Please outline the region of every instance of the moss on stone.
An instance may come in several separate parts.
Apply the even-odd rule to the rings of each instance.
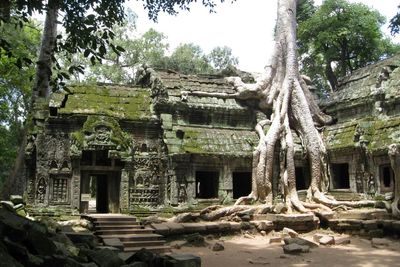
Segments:
[[[148,89],[111,86],[82,85],[73,87],[70,89],[71,93],[68,97],[64,108],[59,109],[59,114],[94,114],[105,115],[123,119],[136,120],[152,118],[152,104],[151,93]]]
[[[328,149],[334,150],[348,148],[353,148],[359,145],[359,142],[356,137],[367,144],[367,150],[372,152],[375,151],[386,150],[389,144],[400,141],[400,117],[394,117],[386,119],[382,119],[371,117],[360,119],[326,128],[324,134]]]
[[[120,147],[120,150],[129,150],[130,146],[130,136],[126,132],[122,131],[118,122],[114,118],[106,116],[94,115],[90,115],[87,119],[82,128],[78,131],[72,132],[71,135],[72,139],[74,139],[79,147],[77,148],[84,149],[85,136],[90,134],[95,133],[95,128],[98,126],[103,125],[111,129],[112,132],[111,137],[111,142],[115,144],[116,146]]]

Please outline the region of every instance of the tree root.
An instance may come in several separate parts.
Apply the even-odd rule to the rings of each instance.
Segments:
[[[333,208],[341,206],[345,206],[348,208],[354,208],[371,207],[375,206],[376,202],[376,201],[371,200],[351,201],[339,201],[332,199],[329,198],[324,194],[319,191],[316,191],[313,195],[313,200],[317,203],[324,205],[328,207]]]

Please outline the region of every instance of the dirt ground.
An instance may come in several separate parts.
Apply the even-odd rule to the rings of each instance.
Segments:
[[[283,254],[282,244],[268,244],[269,237],[265,236],[257,235],[252,238],[245,237],[244,235],[237,235],[212,239],[207,239],[208,247],[193,247],[183,246],[179,249],[173,249],[173,253],[187,253],[199,256],[201,257],[203,267],[232,267],[255,266],[338,266],[343,267],[358,266],[362,267],[383,266],[400,266],[400,239],[389,239],[388,245],[373,247],[368,239],[355,236],[350,237],[352,243],[345,245],[319,246],[318,248],[314,248],[308,253],[303,253],[299,255],[293,255]],[[211,250],[211,245],[219,241],[224,246],[225,250],[216,252]],[[312,240],[313,233],[305,234],[300,236]]]

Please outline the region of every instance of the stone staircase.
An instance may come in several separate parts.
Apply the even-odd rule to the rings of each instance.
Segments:
[[[167,252],[170,248],[166,245],[162,235],[155,234],[153,229],[145,227],[138,222],[135,217],[121,214],[90,214],[88,215],[82,215],[83,218],[92,221],[94,228],[94,234],[102,239],[105,244],[109,241],[116,243],[115,240],[119,240],[123,246],[123,252],[135,252],[143,248],[145,248],[153,252],[158,253]]]

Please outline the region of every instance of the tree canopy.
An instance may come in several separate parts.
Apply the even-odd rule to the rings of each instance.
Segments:
[[[328,80],[332,89],[336,88],[338,84],[338,77],[342,77],[349,74],[354,70],[384,58],[392,54],[399,49],[381,32],[381,27],[385,22],[385,18],[379,12],[360,3],[350,3],[346,0],[326,0],[314,12],[310,6],[313,1],[303,0],[303,10],[298,30],[298,38],[299,52],[301,56],[301,63],[302,71],[311,77],[323,87],[324,80]]]
[[[12,45],[15,52],[11,55],[7,56],[5,51],[0,48],[0,185],[6,179],[13,164],[17,153],[17,149],[22,139],[22,124],[27,115],[27,108],[29,104],[31,89],[33,82],[33,78],[35,71],[33,64],[27,66],[23,65],[21,59],[26,58],[34,61],[37,56],[41,32],[37,25],[33,22],[29,22],[22,27],[15,27],[11,25],[5,24],[0,25],[0,36]]]

